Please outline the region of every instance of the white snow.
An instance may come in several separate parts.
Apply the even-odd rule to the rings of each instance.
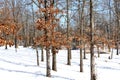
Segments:
[[[58,54],[57,55],[57,72],[51,70],[52,77],[50,78],[46,77],[46,63],[45,61],[43,62],[40,61],[40,66],[37,66],[36,63],[36,52],[34,49],[30,48],[24,48],[20,46],[19,47],[16,53],[14,47],[9,47],[8,50],[5,50],[4,47],[0,47],[0,80],[90,80],[90,54],[87,54],[87,59],[84,59],[84,72],[78,72],[80,71],[79,68],[79,50],[72,50],[72,55],[71,66],[66,65],[67,61],[67,51],[65,50],[60,50]],[[113,59],[108,59],[108,58],[110,54],[103,54],[99,55],[102,56],[99,58],[95,57],[96,65],[97,80],[120,80],[120,55],[118,56],[115,54],[116,50],[114,50],[114,52]],[[39,49],[39,56],[41,59],[41,53]],[[43,55],[45,56],[45,54]],[[45,59],[47,58],[43,58]],[[96,55],[97,57],[97,54]]]

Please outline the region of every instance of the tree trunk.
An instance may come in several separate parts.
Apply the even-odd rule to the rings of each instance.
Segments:
[[[113,57],[113,49],[112,47],[111,56],[111,60]]]
[[[114,4],[116,17],[116,26],[117,30],[116,39],[116,46],[117,50],[116,55],[119,55],[119,47],[120,35],[120,13],[119,9],[120,3],[119,5],[120,1],[118,0],[114,0]]]
[[[37,62],[37,66],[39,66],[39,55],[37,47],[36,46],[36,50]]]
[[[27,39],[25,35],[24,38],[24,47],[27,47]]]
[[[17,53],[17,35],[15,35],[15,40],[14,38],[15,46],[15,50]]]
[[[50,50],[49,46],[46,45],[46,75],[47,77],[51,77],[51,73],[50,60]],[[45,42],[48,42],[49,41],[48,37],[49,38],[47,34],[48,34],[48,33],[47,29],[44,29],[45,34],[46,38],[45,36]],[[44,7],[46,10],[47,6],[47,0],[44,0],[44,5],[45,3]],[[47,13],[45,13],[45,25],[47,20],[48,16],[47,18]]]
[[[55,47],[52,47],[52,70],[57,71],[56,62],[56,51]]]
[[[90,55],[91,53],[90,58],[90,72],[91,76],[90,80],[96,80],[97,79],[96,76],[97,78],[95,68],[95,64],[94,51],[94,27],[93,14],[93,2],[94,1],[90,0],[90,29],[91,35],[90,39],[91,37],[90,42],[91,42],[90,45]]]
[[[47,77],[51,77],[51,73],[50,62],[50,50],[48,46],[46,49],[46,65],[47,69],[46,67],[47,71],[46,69],[46,75]]]
[[[117,43],[117,49],[116,54],[119,55],[119,43]]]
[[[67,0],[67,39],[68,41],[69,39],[69,3],[68,5],[69,0]],[[67,57],[67,65],[71,65],[71,49],[69,48],[67,50],[68,50]],[[71,46],[70,45],[69,40],[68,43],[69,47]]]
[[[67,61],[67,65],[71,65],[71,58],[70,60],[71,49],[70,48],[66,49],[68,50]]]
[[[84,46],[84,55],[83,56],[85,60],[86,58],[86,52],[85,43]]]
[[[7,41],[5,44],[5,49],[9,49],[7,47]]]
[[[5,44],[5,49],[8,49],[7,44],[7,37],[5,33],[5,41],[6,39]]]
[[[80,48],[80,72],[83,72],[83,61],[82,52],[82,48]]]
[[[100,54],[99,47],[97,47],[98,57],[100,57]]]
[[[84,10],[85,0],[82,0],[83,4],[82,5],[82,12],[80,16],[80,0],[79,1],[79,21],[82,21],[80,22],[79,23],[80,30],[80,34],[83,38],[83,22],[84,14]],[[80,72],[83,72],[83,54],[82,56],[83,52],[82,54],[83,44],[83,40],[80,40],[80,47],[81,45],[80,50]],[[80,18],[81,18],[81,19],[80,20]]]
[[[41,48],[41,61],[44,61],[44,57],[43,46]]]

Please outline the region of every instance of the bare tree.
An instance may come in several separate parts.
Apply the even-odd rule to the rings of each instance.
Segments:
[[[68,52],[67,57],[67,65],[71,65],[71,52],[69,40],[69,34],[70,36],[69,31],[69,0],[66,0],[67,6],[67,38],[69,47],[67,49]]]
[[[80,3],[81,1],[79,0],[79,27],[80,27],[80,35],[81,35],[81,37],[83,37],[83,21],[84,19],[83,18],[84,18],[84,6],[85,6],[85,0],[82,0],[83,4],[82,4],[82,12],[80,13]],[[83,55],[82,55],[83,53],[82,53],[82,50],[83,50],[83,39],[80,40],[80,72],[83,72]],[[80,14],[82,14],[80,15]],[[80,19],[81,18],[81,19]]]
[[[91,53],[90,58],[90,72],[91,76],[90,80],[96,80],[96,75],[95,68],[95,64],[94,51],[94,25],[93,12],[93,0],[90,0],[90,35],[91,33],[90,38],[90,55]]]
[[[120,39],[120,10],[119,5],[120,7],[120,1],[118,0],[114,0],[115,13],[117,25],[116,24],[117,27],[116,28],[118,33],[116,35],[116,43],[117,53],[115,54],[119,55],[119,45],[120,41],[119,43]]]

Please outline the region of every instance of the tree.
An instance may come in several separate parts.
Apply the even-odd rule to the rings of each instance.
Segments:
[[[90,55],[91,53],[90,58],[90,72],[91,76],[90,80],[96,80],[96,75],[95,68],[95,64],[94,51],[94,27],[93,14],[93,0],[90,0],[90,35],[91,33],[90,38]]]
[[[4,46],[5,44],[5,49],[7,49],[7,45],[12,46],[14,44],[12,39],[11,36],[15,35],[13,34],[14,30],[15,30],[14,25],[12,21],[13,21],[10,14],[11,12],[11,11],[8,6],[8,2],[5,1],[4,5],[3,3],[3,8],[1,9],[0,16],[0,31],[1,35],[0,36],[1,42]]]
[[[71,48],[70,50],[71,46],[70,48],[69,35],[70,37],[69,30],[69,0],[66,0],[67,6],[67,39],[68,43],[67,52],[68,50],[67,55],[67,65],[71,65]]]
[[[53,15],[57,15],[60,11],[61,13],[61,11],[53,6],[53,4],[54,0],[53,2],[51,1],[44,0],[42,4],[44,5],[44,8],[41,8],[39,9],[44,16],[44,17],[42,16],[39,18],[38,19],[36,22],[36,25],[37,29],[41,31],[42,33],[42,35],[37,37],[36,37],[35,41],[36,45],[43,45],[41,46],[45,47],[46,53],[46,75],[47,77],[51,77],[51,73],[50,58],[50,51],[51,47],[55,50],[52,50],[54,54],[56,54],[58,49],[60,48],[60,46],[66,42],[66,38],[62,38],[65,36],[60,33],[61,32],[55,31],[55,30],[57,26],[57,24],[59,20],[56,16]],[[55,55],[54,58],[55,59]],[[53,60],[55,61],[57,60]]]
[[[83,2],[82,7],[82,12],[80,16],[80,0],[79,1],[79,21],[80,33],[81,38],[83,38],[83,22],[84,18],[83,20],[84,16],[84,12],[85,0],[81,1]],[[83,72],[83,54],[82,56],[83,52],[82,54],[83,46],[83,39],[80,39],[80,46],[79,44],[80,48],[80,72]],[[81,18],[81,19],[80,20],[80,18]]]
[[[56,65],[57,67],[56,62],[56,55],[57,51],[56,53],[56,47],[54,46],[52,46],[52,70],[57,71],[57,69]],[[55,7],[54,6],[54,0],[51,1],[51,6]],[[55,15],[50,14],[53,16]],[[54,25],[54,22],[53,23]]]
[[[116,54],[119,55],[119,45],[120,41],[119,43],[120,39],[120,30],[119,32],[120,28],[120,12],[119,7],[120,1],[118,0],[114,0],[115,13],[116,21],[117,23],[116,24],[117,28],[116,26],[117,30],[116,32],[118,32],[116,35],[116,46],[117,50]]]

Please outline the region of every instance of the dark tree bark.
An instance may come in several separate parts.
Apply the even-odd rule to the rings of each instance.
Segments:
[[[44,61],[44,57],[43,46],[41,48],[41,61]]]
[[[52,47],[52,70],[57,71],[56,60],[56,51],[55,47]]]
[[[37,62],[37,66],[39,66],[39,55],[37,47],[36,46],[36,50]]]
[[[15,35],[15,40],[14,38],[15,46],[15,50],[17,53],[17,35]]]
[[[68,50],[67,61],[67,65],[71,65],[71,57],[70,59],[71,49],[70,48],[66,49]]]
[[[83,58],[86,59],[88,59],[86,57],[86,53],[85,42],[84,44],[84,53]]]
[[[115,48],[117,48],[116,55],[119,55],[119,43],[117,43],[117,47]]]

